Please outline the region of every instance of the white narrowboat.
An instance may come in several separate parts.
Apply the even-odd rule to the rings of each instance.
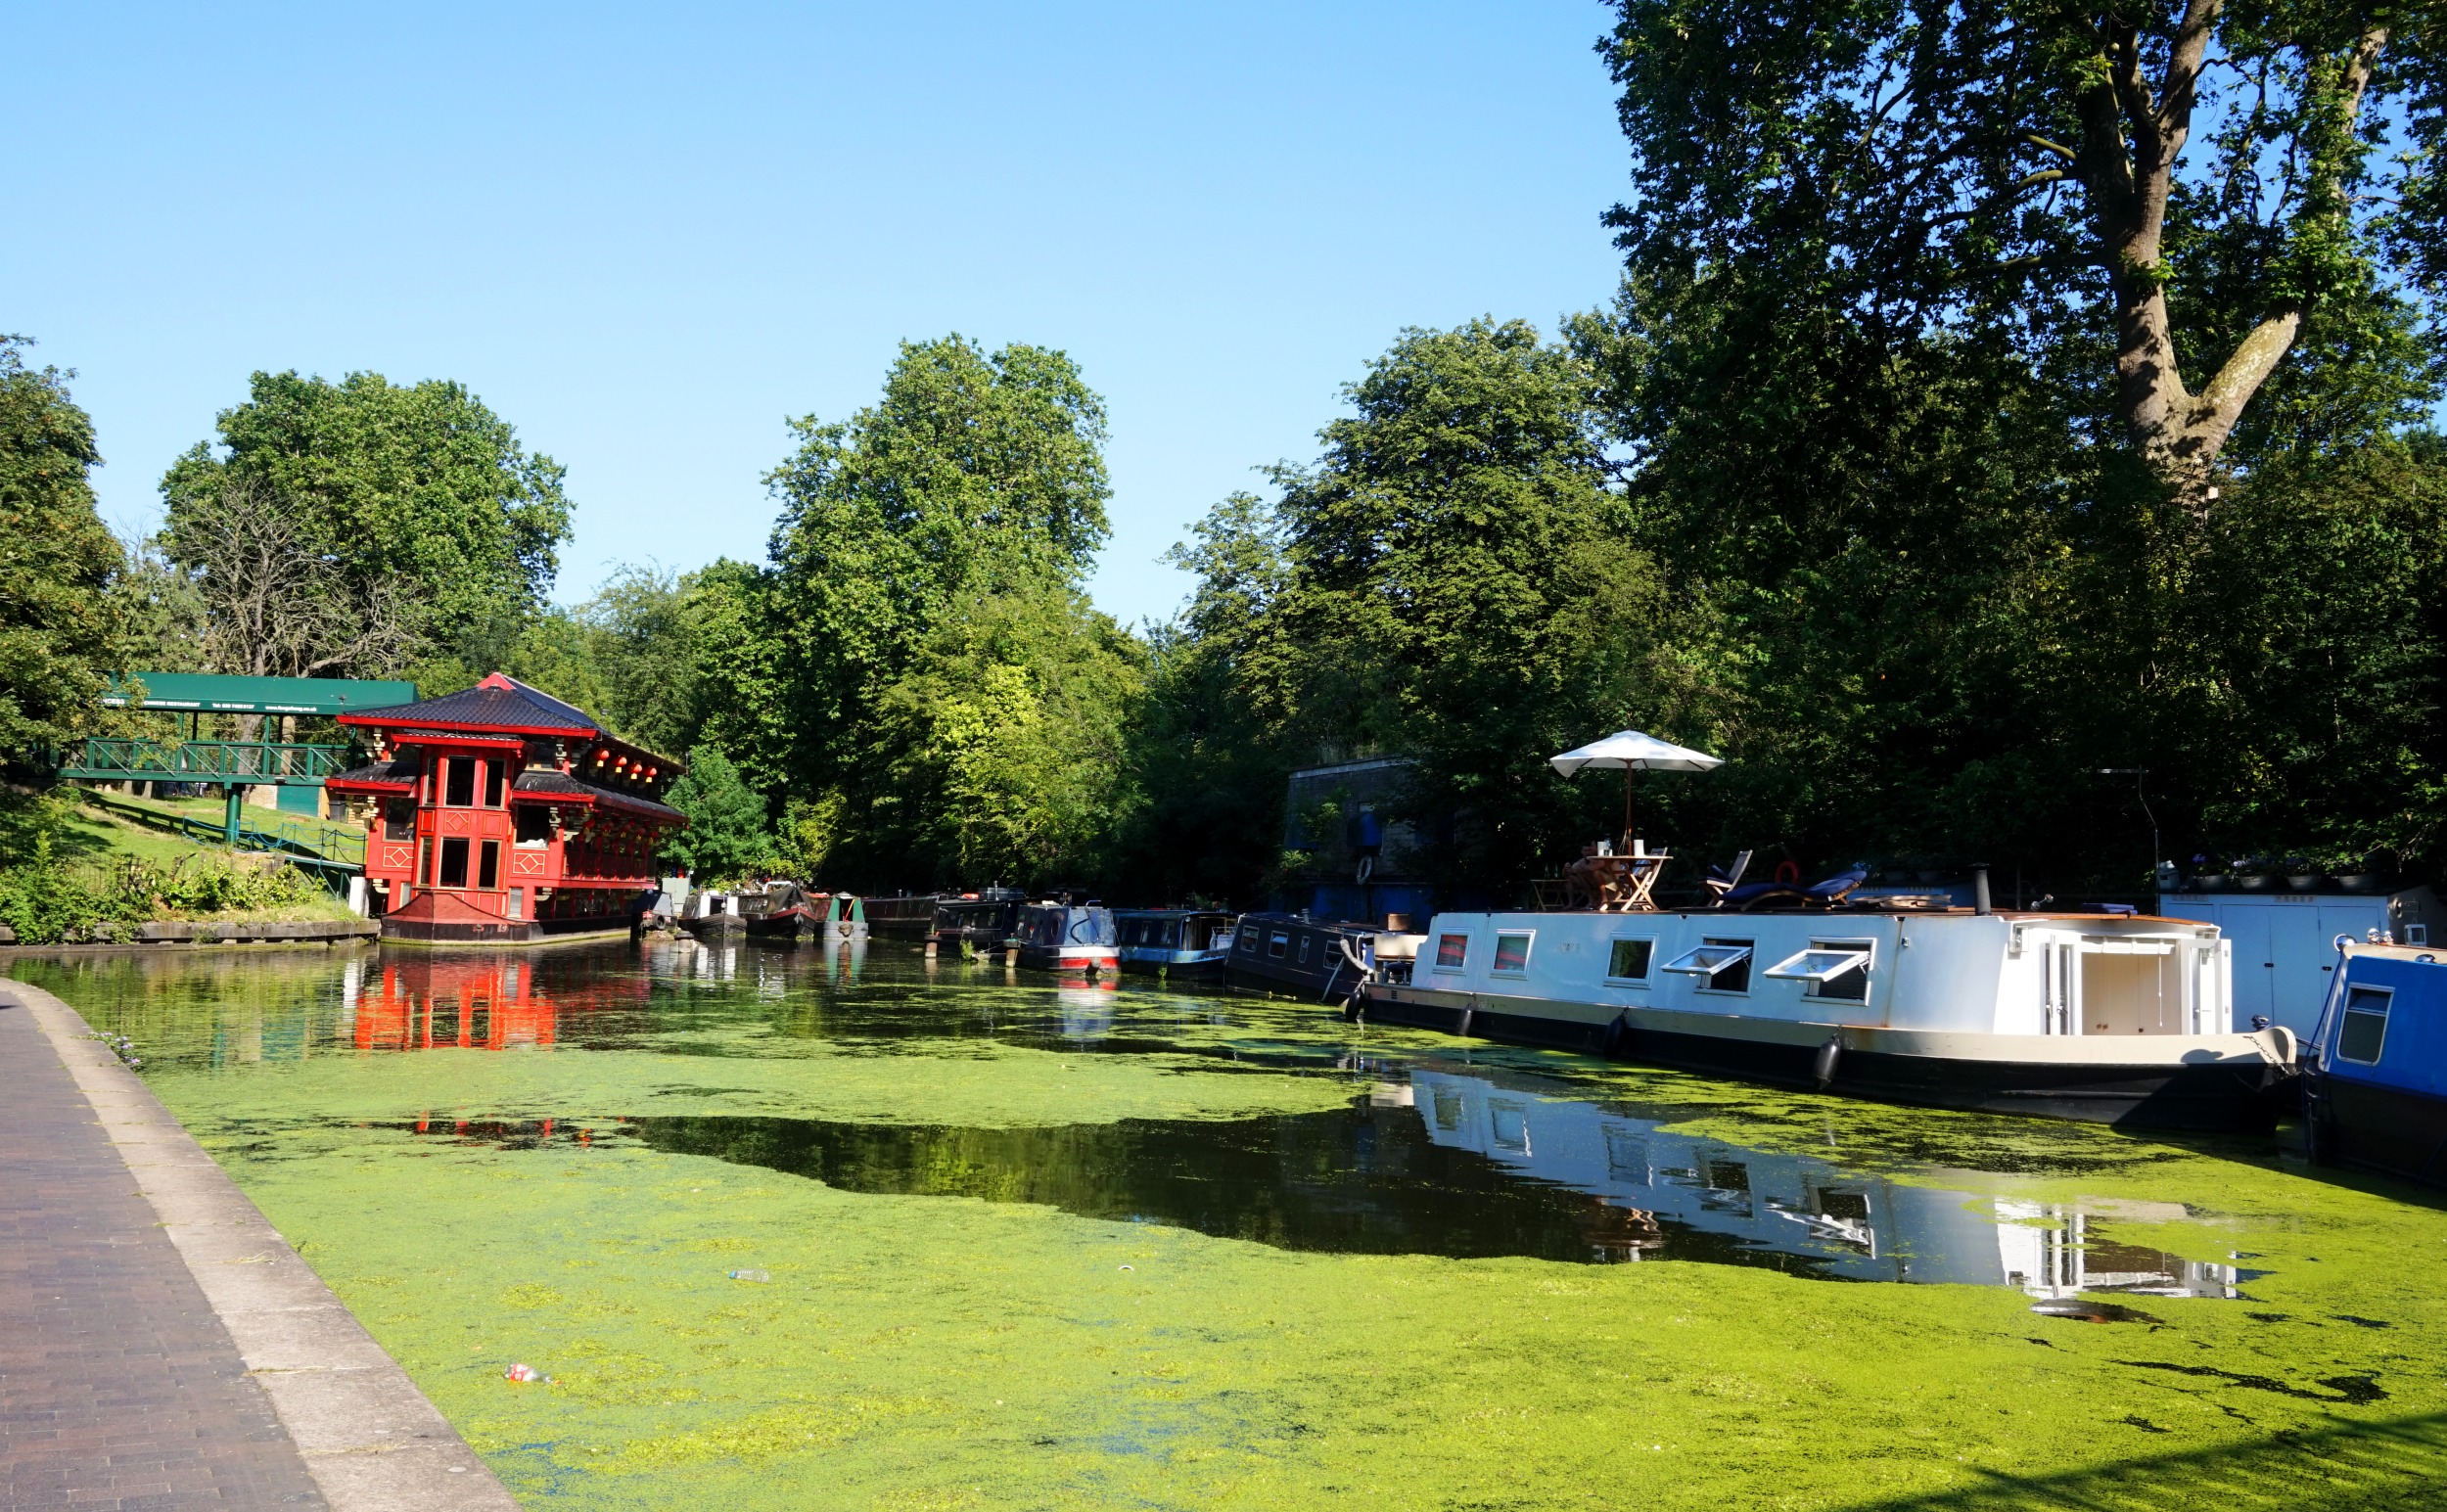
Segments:
[[[2155,917],[1845,906],[1778,911],[1440,913],[1433,920],[1408,982],[1371,981],[1362,1009],[1369,1019],[1600,1052],[1639,1061],[1905,1103],[2165,1128],[2240,1129],[2269,1127],[2295,1072],[2296,1037],[2282,1026],[2231,1031],[2231,950],[2212,925]]]

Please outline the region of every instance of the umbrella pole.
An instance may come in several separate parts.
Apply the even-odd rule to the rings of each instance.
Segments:
[[[1620,848],[1622,852],[1627,855],[1633,852],[1634,841],[1633,812],[1633,768],[1626,766],[1625,771],[1625,818],[1623,835]]]

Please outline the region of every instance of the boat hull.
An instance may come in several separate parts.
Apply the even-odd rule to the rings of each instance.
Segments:
[[[1121,963],[1118,951],[1110,946],[1073,945],[1050,947],[1023,941],[1018,947],[1020,965],[1026,969],[1075,975],[1113,975],[1119,972]]]
[[[2322,1163],[2361,1168],[2434,1186],[2447,1186],[2447,1099],[2411,1090],[2325,1076],[2318,1089],[2316,1155]]]
[[[1131,973],[1163,974],[1177,978],[1213,979],[1221,976],[1224,970],[1227,952],[1221,950],[1199,951],[1172,951],[1142,947],[1124,946],[1121,952],[1121,969]]]
[[[2295,1095],[2289,1043],[2273,1037],[2218,1036],[2235,1043],[2212,1048],[2171,1036],[2156,1041],[1892,1030],[1503,997],[1377,985],[1365,994],[1363,1013],[1371,1020],[1599,1054],[1671,1068],[1902,1104],[2106,1123],[2122,1127],[2246,1132],[2266,1131]],[[1824,1053],[1830,1038],[1837,1044],[1831,1067]]]

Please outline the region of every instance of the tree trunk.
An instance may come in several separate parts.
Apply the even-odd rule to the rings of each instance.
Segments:
[[[2076,162],[2087,189],[2095,236],[2110,276],[2117,315],[2117,404],[2131,442],[2153,473],[2192,510],[2206,511],[2215,464],[2243,410],[2289,350],[2300,331],[2305,309],[2291,300],[2270,308],[2196,395],[2183,382],[2166,295],[2162,241],[2175,173],[2189,131],[2196,82],[2224,0],[2190,0],[2154,93],[2143,71],[2143,40],[2132,25],[2112,22],[2095,31],[2102,78],[2080,98],[2085,139]],[[2376,26],[2365,33],[2337,74],[2330,105],[2349,131],[2387,31]],[[2344,213],[2346,206],[2334,173],[2325,194],[2308,197],[2294,224]]]

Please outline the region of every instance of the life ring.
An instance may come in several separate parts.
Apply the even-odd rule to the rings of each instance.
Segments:
[[[1780,884],[1798,884],[1801,874],[1796,863],[1789,857],[1778,862],[1774,873],[1774,880]]]
[[[1362,885],[1367,884],[1373,873],[1375,857],[1370,855],[1360,857],[1356,869],[1356,883]]]

